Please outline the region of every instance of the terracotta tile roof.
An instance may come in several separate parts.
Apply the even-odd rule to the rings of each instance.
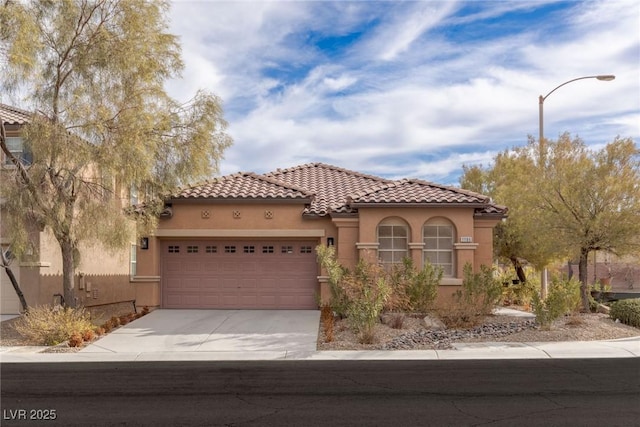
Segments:
[[[266,176],[296,187],[305,189],[314,194],[315,197],[305,214],[325,215],[331,213],[346,213],[354,211],[346,203],[349,195],[390,181],[376,176],[368,175],[322,163],[310,163],[286,169],[279,169],[265,175]]]
[[[174,199],[224,199],[228,200],[241,199],[290,199],[304,201],[309,201],[313,198],[313,194],[302,189],[294,187],[267,177],[253,173],[239,173],[225,176],[178,190],[171,198]]]
[[[490,204],[480,209],[476,209],[475,216],[495,216],[506,217],[508,210],[507,206],[492,204]]]
[[[356,213],[359,206],[374,205],[430,205],[467,206],[476,208],[475,215],[505,215],[506,208],[492,204],[489,198],[483,195],[462,189],[440,185],[416,179],[406,179],[394,181],[345,169],[322,163],[310,163],[286,169],[279,169],[264,175],[245,172],[225,176],[178,190],[171,198],[175,200],[186,199],[219,200],[282,199],[299,200],[308,204],[304,211],[306,215],[350,214]]]
[[[4,121],[5,125],[10,125],[14,124],[21,125],[29,122],[32,114],[28,112],[15,107],[10,106],[0,103],[0,118]]]
[[[490,199],[486,196],[462,189],[440,185],[416,179],[403,179],[401,180],[387,183],[374,188],[367,189],[351,195],[349,202],[351,205],[374,204],[443,204],[452,205],[483,206],[490,202]]]

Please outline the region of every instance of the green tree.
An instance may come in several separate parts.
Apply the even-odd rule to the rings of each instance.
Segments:
[[[581,300],[583,309],[588,310],[587,262],[589,253],[593,251],[607,251],[619,255],[636,252],[640,249],[637,237],[640,233],[640,152],[634,141],[628,138],[616,138],[599,151],[590,150],[579,137],[573,138],[566,132],[555,141],[546,141],[545,164],[539,165],[539,145],[531,138],[526,146],[512,149],[498,155],[490,172],[486,175],[492,183],[494,190],[492,195],[496,201],[509,207],[509,217],[505,225],[509,231],[503,234],[504,241],[498,243],[510,249],[504,252],[516,254],[539,267],[545,266],[552,260],[579,254],[579,277],[581,284]]]
[[[136,0],[35,0],[27,2],[5,2],[0,8],[0,63],[3,89],[23,96],[36,113],[23,130],[25,145],[33,153],[33,163],[26,167],[8,151],[4,138],[0,139],[1,149],[16,166],[11,185],[2,185],[10,222],[14,249],[18,253],[27,246],[29,226],[51,230],[62,252],[64,298],[69,305],[74,305],[73,280],[81,242],[100,242],[109,247],[119,247],[128,241],[128,222],[119,204],[105,202],[119,197],[123,188],[138,192],[147,200],[160,200],[157,196],[182,183],[208,176],[215,172],[223,152],[232,142],[226,134],[220,100],[212,94],[200,91],[189,102],[181,103],[168,96],[164,89],[164,81],[178,76],[183,67],[177,37],[168,33],[168,2]]]

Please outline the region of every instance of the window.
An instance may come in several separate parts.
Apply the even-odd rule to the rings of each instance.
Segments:
[[[138,188],[134,185],[133,184],[130,188],[129,196],[130,194],[129,201],[130,205],[133,206],[137,205],[139,201]]]
[[[430,223],[424,226],[423,230],[424,250],[424,262],[428,261],[433,265],[443,268],[443,275],[449,277],[454,277],[454,229],[452,225],[442,221]]]
[[[274,246],[262,246],[262,253],[274,253]]]
[[[24,164],[32,164],[32,154],[25,150],[23,139],[20,137],[6,137],[5,141],[8,149],[10,153]],[[5,165],[11,165],[13,164],[10,158],[6,156],[5,161]]]
[[[281,249],[281,253],[286,254],[292,254],[293,252],[293,247],[291,246],[282,246]]]
[[[300,249],[300,253],[312,253],[312,247],[310,246],[301,246]]]
[[[382,264],[392,264],[401,263],[408,255],[408,226],[399,220],[386,220],[379,225],[377,230],[379,247],[378,248],[378,258]]]
[[[130,249],[130,276],[134,278],[137,274],[137,248],[136,244],[131,244]]]
[[[180,246],[176,245],[172,245],[168,246],[168,252],[171,253],[179,253],[180,251]]]
[[[255,253],[255,246],[244,246],[243,251],[245,253]]]
[[[197,246],[187,246],[187,253],[198,253],[199,251],[199,247]]]
[[[234,246],[225,246],[225,253],[236,253],[236,247]]]
[[[217,253],[217,246],[206,246],[205,251],[207,253]]]

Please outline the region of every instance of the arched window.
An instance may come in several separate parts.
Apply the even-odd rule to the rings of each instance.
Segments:
[[[453,277],[455,274],[455,253],[454,249],[455,233],[454,226],[448,221],[444,219],[434,219],[426,223],[423,228],[423,240],[424,244],[423,258],[424,262],[428,261],[433,265],[442,267],[444,277]]]
[[[377,228],[377,237],[379,245],[378,250],[378,258],[383,265],[388,265],[402,262],[404,258],[408,256],[408,227],[405,222],[397,218],[390,218],[382,221]]]

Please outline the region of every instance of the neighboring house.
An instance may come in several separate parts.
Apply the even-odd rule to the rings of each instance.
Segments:
[[[483,265],[492,265],[493,227],[506,215],[506,208],[493,204],[488,197],[468,191],[413,179],[393,181],[320,163],[312,163],[261,175],[253,173],[237,173],[179,190],[168,199],[154,236],[144,237],[137,256],[136,296],[137,304],[165,308],[215,308],[316,309],[319,302],[331,298],[327,280],[317,263],[315,249],[318,244],[335,246],[339,263],[352,268],[360,258],[390,265],[410,256],[419,268],[427,260],[445,270],[439,291],[440,302],[449,297],[462,283],[463,266],[469,262],[476,271]]]
[[[80,265],[78,266],[75,284],[79,303],[86,306],[93,306],[135,300],[135,288],[130,279],[135,273],[135,239],[132,235],[132,246],[116,252],[107,252],[99,245],[82,247]],[[53,295],[63,293],[62,284],[62,259],[58,243],[49,231],[34,229],[31,238],[32,249],[21,259],[14,260],[11,265],[12,271],[18,280],[27,302],[31,306],[50,304],[60,300]],[[25,150],[20,129],[29,122],[32,113],[0,103],[0,117],[4,123],[7,134],[7,143],[9,150],[26,164],[32,163],[32,156]],[[4,269],[0,269],[0,314],[15,314],[20,312],[20,303]],[[11,184],[15,167],[0,151],[0,185],[3,187]],[[0,198],[0,243],[5,250],[11,244],[7,227],[5,207]],[[124,207],[128,204],[128,198],[123,196],[124,192],[116,190],[105,203],[117,203]]]

